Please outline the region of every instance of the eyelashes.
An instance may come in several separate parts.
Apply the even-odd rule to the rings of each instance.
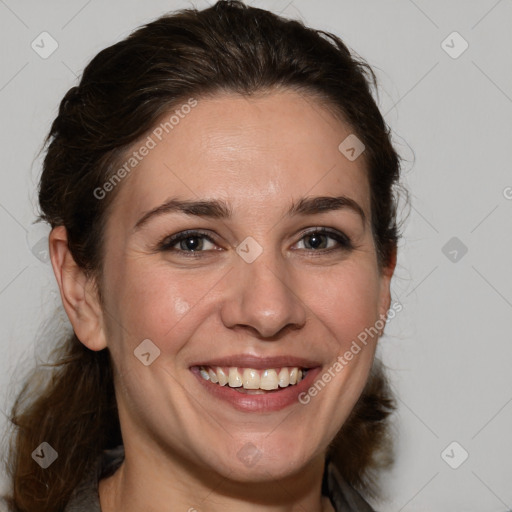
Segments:
[[[160,252],[169,252],[186,257],[203,257],[206,253],[211,255],[215,251],[221,251],[224,249],[219,246],[209,232],[196,229],[194,230],[186,230],[166,237],[157,244],[156,250]],[[349,237],[340,231],[328,228],[313,228],[301,233],[299,240],[293,245],[302,244],[301,248],[292,250],[303,250],[313,255],[324,254],[341,251],[346,252],[353,250],[355,248]]]
[[[205,252],[198,250],[203,248],[206,242],[212,245],[216,245],[214,240],[207,233],[200,230],[187,230],[164,238],[158,245],[158,251],[188,252],[194,253],[201,252]],[[188,246],[184,245],[177,250],[173,247],[184,242],[188,242]]]
[[[335,230],[332,230],[324,228],[318,228],[308,232],[303,233],[299,241],[300,242],[309,238],[309,247],[304,247],[304,249],[317,252],[321,250],[323,251],[327,251],[335,249],[342,249],[347,250],[353,247],[349,238],[344,234]],[[333,240],[339,245],[337,246],[329,245],[328,239]],[[327,247],[319,247],[326,242]],[[310,242],[314,241],[313,244]]]

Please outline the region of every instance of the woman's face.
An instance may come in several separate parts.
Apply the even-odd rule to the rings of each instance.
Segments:
[[[371,227],[370,192],[363,154],[351,162],[337,147],[352,132],[312,97],[283,91],[246,98],[231,93],[201,100],[160,138],[130,173],[119,186],[106,227],[103,287],[105,298],[103,326],[116,371],[116,389],[125,448],[154,461],[161,457],[244,481],[289,475],[323,457],[327,446],[346,419],[365,386],[378,338],[369,336],[357,353],[353,343],[364,330],[374,326],[389,307],[389,285],[392,269],[379,270]],[[285,386],[298,373],[296,369],[310,368],[299,384]],[[167,203],[168,207],[147,217],[147,213]],[[229,382],[222,387],[223,378],[216,368],[221,367]],[[148,141],[145,136],[133,151]],[[245,388],[271,387],[267,391]]]

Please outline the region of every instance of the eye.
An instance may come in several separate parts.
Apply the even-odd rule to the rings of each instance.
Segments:
[[[217,250],[221,250],[209,234],[198,230],[187,230],[164,238],[157,246],[157,250],[161,251],[174,252],[186,256],[197,257],[206,252]],[[351,250],[353,246],[349,238],[339,231],[325,228],[315,228],[306,233],[303,233],[301,239],[295,245],[294,249],[302,249],[311,252],[316,252],[320,253],[341,250]]]
[[[349,238],[341,232],[324,228],[315,228],[315,229],[303,235],[301,239],[297,244],[299,249],[305,249],[309,251],[318,251],[344,250],[352,249],[352,244]]]
[[[202,232],[193,230],[188,230],[169,236],[162,240],[158,246],[158,249],[162,251],[171,251],[185,253],[196,253],[214,250],[218,247],[214,242],[210,236]]]

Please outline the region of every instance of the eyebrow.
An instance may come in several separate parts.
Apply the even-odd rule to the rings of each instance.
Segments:
[[[139,230],[151,219],[169,213],[181,213],[194,216],[217,219],[230,219],[232,216],[232,209],[224,200],[202,200],[198,201],[186,200],[181,200],[174,198],[170,198],[160,205],[153,209],[143,214],[141,218],[135,224],[133,231]],[[349,197],[345,196],[319,196],[317,197],[306,197],[302,198],[297,202],[293,202],[287,213],[287,216],[320,214],[326,212],[347,209],[351,210],[360,216],[364,225],[366,221],[366,216],[363,209],[356,201]]]

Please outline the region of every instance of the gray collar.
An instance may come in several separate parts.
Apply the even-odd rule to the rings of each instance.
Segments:
[[[124,460],[124,449],[121,445],[113,449],[105,450],[99,458],[98,463],[85,477],[82,482],[75,490],[64,512],[101,512],[98,491],[98,481],[113,474]],[[325,493],[330,499],[336,512],[376,512],[363,498],[360,494],[343,479],[333,463],[326,463],[322,487]]]

